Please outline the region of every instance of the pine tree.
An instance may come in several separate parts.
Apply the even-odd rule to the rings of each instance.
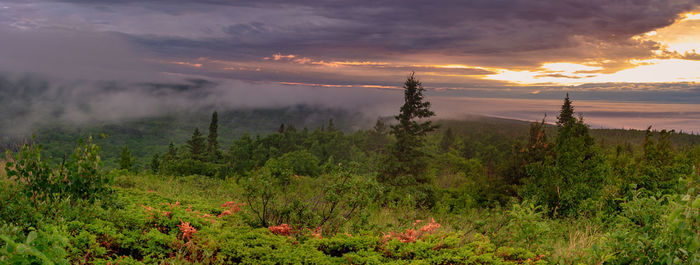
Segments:
[[[205,140],[198,128],[195,128],[191,138],[187,142],[187,144],[191,158],[197,160],[202,160],[205,149]]]
[[[450,127],[443,134],[442,139],[441,137],[440,147],[442,152],[448,152],[455,140],[455,137]]]
[[[387,136],[387,127],[385,123],[381,119],[377,119],[376,123],[372,130],[369,130],[367,135],[366,146],[365,145],[366,150],[373,152],[383,152],[385,148],[389,141],[389,139]]]
[[[160,163],[159,154],[157,153],[155,153],[152,158],[150,166],[153,173],[157,173],[159,171]]]
[[[170,142],[168,147],[168,151],[165,156],[164,159],[166,161],[173,161],[178,159],[177,152],[173,142]]]
[[[384,135],[387,131],[387,127],[385,123],[380,119],[377,119],[377,120],[374,127],[373,128],[374,132]]]
[[[401,176],[409,175],[413,177],[413,181],[419,183],[423,183],[428,180],[422,176],[426,167],[425,154],[421,151],[424,141],[424,137],[427,133],[436,130],[438,126],[433,125],[431,121],[419,121],[423,119],[436,115],[430,109],[430,102],[424,101],[423,93],[425,90],[422,85],[415,77],[413,72],[408,78],[404,84],[404,103],[400,110],[400,114],[394,117],[399,123],[391,126],[391,134],[396,137],[396,141],[391,148],[390,161],[388,161],[389,166],[383,180],[390,181],[388,178],[394,178]],[[394,183],[402,185],[406,183]]]
[[[328,124],[327,131],[328,131],[332,132],[336,130],[335,125],[334,127],[334,122],[332,118],[330,118],[328,122]]]
[[[589,199],[598,199],[601,195],[601,190],[608,174],[608,168],[605,164],[603,155],[596,145],[595,140],[590,134],[588,125],[584,123],[582,116],[574,118],[573,107],[567,95],[558,118],[558,129],[555,143],[551,156],[545,153],[539,153],[543,150],[537,146],[539,134],[533,136],[535,145],[530,151],[536,156],[544,155],[544,161],[540,162],[535,160],[528,165],[529,178],[524,189],[523,197],[528,197],[550,209],[553,216],[562,215],[562,216],[575,215],[583,211],[591,210],[585,208],[592,206],[582,204]],[[538,131],[543,129],[537,128],[533,131]]]
[[[560,127],[570,123],[575,120],[574,115],[574,108],[572,105],[572,103],[569,98],[569,94],[567,93],[559,115],[558,118],[557,125]]]
[[[207,158],[211,161],[215,161],[219,159],[221,155],[220,153],[219,146],[217,141],[218,135],[218,115],[216,111],[214,111],[211,120],[209,128],[209,133],[207,137]]]
[[[133,164],[132,158],[129,150],[127,146],[124,146],[122,149],[119,164],[120,169],[131,170],[132,170]]]

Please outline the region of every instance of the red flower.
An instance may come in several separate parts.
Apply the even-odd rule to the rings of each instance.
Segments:
[[[423,232],[427,232],[432,234],[435,230],[441,227],[441,225],[436,222],[435,221],[432,217],[431,220],[432,221],[428,224],[427,224],[420,228],[420,231]]]
[[[292,231],[290,226],[286,224],[282,224],[277,226],[272,226],[268,227],[268,230],[272,233],[278,235],[288,236],[292,234],[291,233]]]
[[[192,226],[191,226],[189,222],[183,222],[181,219],[181,224],[179,225],[178,226],[183,234],[182,238],[185,239],[191,240],[192,236],[198,231]]]

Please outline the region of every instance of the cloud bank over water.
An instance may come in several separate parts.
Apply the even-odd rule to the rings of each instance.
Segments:
[[[486,0],[436,2],[414,1],[279,1],[167,0],[145,1],[123,0],[9,0],[0,2],[0,127],[24,132],[46,122],[78,123],[127,120],[192,110],[289,106],[299,104],[344,108],[376,116],[393,115],[401,103],[401,84],[413,70],[429,90],[428,96],[441,117],[475,114],[530,120],[540,119],[546,111],[553,116],[562,97],[569,92],[588,122],[596,127],[669,128],[697,131],[697,106],[700,98],[700,40],[700,3],[693,0],[653,0],[635,1],[573,0],[540,2],[525,0]]]

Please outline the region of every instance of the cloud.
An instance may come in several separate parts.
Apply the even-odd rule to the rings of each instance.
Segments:
[[[128,42],[117,36],[107,33],[97,33],[57,29],[44,29],[26,30],[9,28],[0,26],[0,35],[4,37],[0,44],[0,71],[18,73],[16,74],[35,73],[68,80],[76,79],[97,80],[156,80],[160,79],[156,73],[159,71],[155,65],[144,60],[145,53],[140,53]]]
[[[201,1],[77,1],[37,2],[37,6],[48,5],[52,7],[22,12],[24,18],[34,19],[44,16],[52,26],[89,28],[102,31],[115,31],[130,35],[141,44],[183,56],[201,56],[204,52],[222,59],[234,59],[246,53],[261,57],[276,52],[300,54],[307,57],[375,59],[396,57],[408,54],[423,55],[429,54],[453,56],[457,60],[474,61],[480,64],[518,67],[538,65],[544,60],[583,59],[604,57],[623,61],[628,58],[650,56],[655,43],[630,40],[634,36],[672,24],[681,14],[697,7],[697,2],[690,0],[655,0],[633,1],[577,0],[536,2],[525,0],[497,0],[453,1],[440,3],[420,1],[381,2],[371,1],[221,1],[217,0]]]
[[[396,89],[411,71],[415,71],[433,96],[444,97],[445,102],[457,102],[455,98],[485,98],[489,97],[558,100],[564,90],[576,92],[581,99],[676,103],[700,102],[696,75],[697,53],[691,49],[698,42],[684,38],[697,22],[684,15],[700,6],[696,0],[651,0],[629,1],[588,0],[540,1],[522,0],[484,0],[435,2],[415,1],[301,1],[161,0],[147,1],[125,0],[8,0],[0,4],[0,72],[5,72],[2,90],[4,107],[10,113],[29,115],[27,120],[5,116],[19,127],[29,127],[38,122],[53,119],[80,123],[95,120],[129,119],[176,110],[308,104],[363,108],[371,112],[394,113],[380,109],[400,101]],[[454,103],[442,113],[482,112],[480,108]],[[483,112],[488,115],[507,115],[528,119],[514,110],[506,113]],[[601,111],[594,115],[614,115]],[[513,104],[527,109],[531,105]],[[669,25],[683,26],[671,29]]]
[[[25,133],[42,126],[60,124],[72,125],[89,123],[112,122],[159,116],[202,111],[259,108],[275,108],[302,105],[351,110],[362,110],[365,114],[376,113],[376,108],[388,104],[399,105],[401,101],[401,91],[383,90],[374,88],[313,86],[308,84],[299,84],[292,86],[282,84],[256,83],[228,80],[187,79],[179,82],[161,83],[144,83],[85,81],[73,81],[67,82],[29,74],[20,76],[0,74],[0,133]]]

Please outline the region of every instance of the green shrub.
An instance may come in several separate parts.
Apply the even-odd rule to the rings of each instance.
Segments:
[[[316,177],[321,173],[321,169],[319,165],[320,161],[319,159],[306,149],[290,152],[283,155],[278,159],[283,166],[291,170],[293,174],[305,176]]]
[[[9,177],[16,177],[23,188],[23,192],[30,198],[35,207],[44,202],[52,203],[69,197],[72,201],[81,200],[92,202],[98,199],[104,200],[108,199],[111,192],[110,179],[100,172],[101,163],[99,153],[99,147],[92,143],[92,136],[88,140],[79,144],[66,162],[56,169],[51,168],[47,162],[42,159],[41,146],[35,145],[24,145],[14,161],[6,163],[6,170]]]
[[[66,258],[67,254],[64,248],[69,245],[67,239],[54,231],[50,232],[32,230],[24,237],[17,227],[11,227],[5,226],[0,229],[0,263],[5,264],[70,264]]]
[[[271,160],[267,163],[265,167],[244,181],[245,195],[253,224],[265,227],[286,223],[298,227],[315,228],[321,226],[326,230],[335,231],[355,217],[362,215],[368,205],[372,204],[379,192],[379,186],[373,178],[355,174],[350,170],[343,170],[315,178],[295,177],[290,170]]]

